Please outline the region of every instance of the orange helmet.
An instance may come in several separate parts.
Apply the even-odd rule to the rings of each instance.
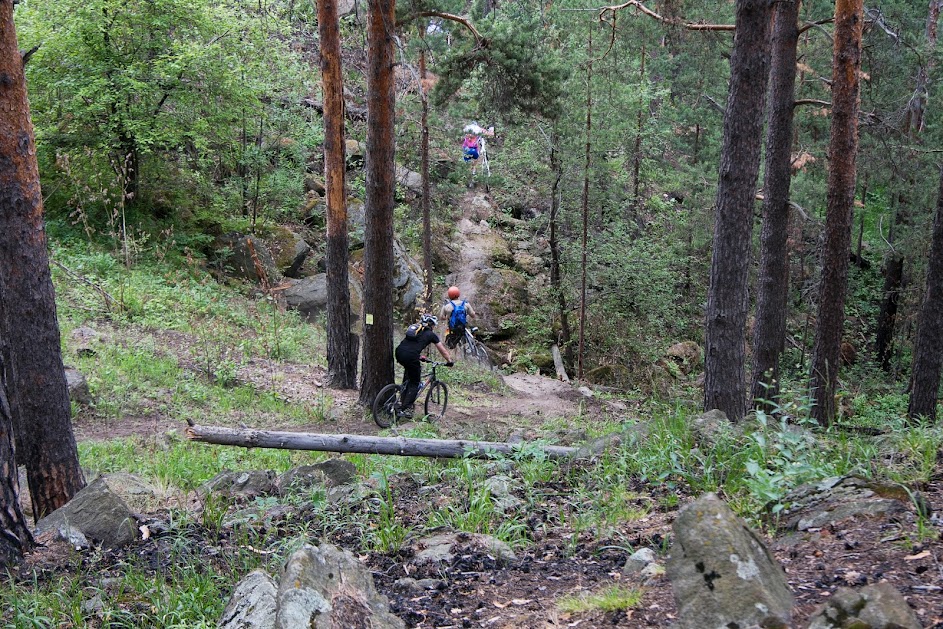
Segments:
[[[460,295],[460,289],[456,286],[451,286],[447,292],[449,299],[457,299]]]

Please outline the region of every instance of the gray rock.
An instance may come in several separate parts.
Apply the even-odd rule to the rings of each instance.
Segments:
[[[326,274],[322,273],[299,280],[289,280],[289,287],[283,291],[288,309],[297,310],[307,322],[315,322],[326,309],[328,299]],[[350,272],[348,284],[350,293],[351,319],[352,329],[355,323],[359,322],[363,291],[362,287],[354,272]]]
[[[376,591],[372,575],[349,551],[339,549],[323,543],[320,547],[306,546],[295,552],[288,561],[280,582],[277,597],[276,629],[333,629],[337,628],[364,629],[400,629],[406,626],[404,622],[389,612],[387,599]]]
[[[674,539],[667,565],[667,572],[678,608],[677,629],[707,629],[736,626],[790,627],[793,600],[785,574],[761,540],[715,494],[707,494],[681,510],[672,527]]]
[[[400,242],[394,238],[393,243],[394,269],[393,280],[395,305],[402,313],[410,313],[416,308],[417,300],[422,294],[424,289],[422,268],[416,260],[412,258]]]
[[[713,409],[702,414],[695,418],[691,423],[691,429],[695,439],[698,444],[703,444],[709,448],[714,446],[723,439],[733,434],[732,425],[724,412],[717,409]]]
[[[623,568],[623,574],[628,576],[640,573],[645,567],[656,561],[656,555],[654,551],[648,548],[641,548],[630,556],[627,560]]]
[[[911,503],[911,496],[900,485],[887,485],[857,477],[837,477],[801,486],[790,492],[781,501],[787,506],[780,515],[784,529],[802,531],[819,528],[853,517],[870,517],[896,515],[908,511]]]
[[[444,533],[420,539],[415,546],[415,562],[420,563],[428,562],[449,563],[453,561],[458,549],[469,547],[492,556],[497,560],[504,563],[515,561],[516,556],[512,549],[504,542],[488,535],[473,533]]]
[[[500,512],[505,513],[515,510],[523,504],[522,500],[513,495],[513,491],[518,485],[508,476],[501,474],[489,476],[484,482],[485,487],[489,490],[493,505]]]
[[[440,591],[447,589],[447,582],[443,580],[430,578],[417,580],[410,577],[404,577],[394,582],[393,587],[398,590],[418,592],[431,591]]]
[[[843,629],[851,627],[858,629],[918,629],[922,626],[904,598],[894,587],[886,582],[864,587],[858,591],[844,587],[838,589],[831,598],[816,610],[811,617],[808,629]]]
[[[278,493],[278,489],[276,485],[276,473],[270,470],[256,470],[235,472],[227,470],[221,472],[201,486],[199,491],[203,494],[216,494],[232,498],[252,499],[257,497],[274,495]]]
[[[132,543],[137,538],[137,523],[135,517],[122,499],[111,490],[104,478],[99,478],[88,485],[64,506],[39,521],[36,526],[36,536],[53,531],[59,531],[70,527],[81,531],[85,536],[101,543],[105,548],[118,548]]]
[[[255,283],[261,283],[261,278],[256,265],[256,259],[270,286],[280,282],[281,275],[276,266],[272,255],[264,243],[258,237],[239,234],[230,234],[219,238],[215,244],[217,250],[215,256],[224,271],[232,277],[248,280]]]
[[[276,600],[278,588],[274,580],[262,570],[255,570],[242,579],[234,590],[220,620],[218,627],[222,629],[274,629],[276,614]]]
[[[302,490],[319,486],[332,487],[349,484],[355,481],[357,473],[356,466],[343,459],[331,459],[322,463],[297,467],[287,471],[278,478],[277,483],[279,492],[283,494],[291,489]]]
[[[69,367],[65,367],[65,374],[70,400],[78,404],[85,406],[91,405],[92,399],[88,383],[84,375],[74,368]]]
[[[103,342],[104,336],[97,331],[88,327],[80,327],[73,330],[70,335],[73,348],[78,356],[94,356],[97,352],[97,346]]]
[[[422,182],[421,175],[397,164],[395,167],[395,177],[397,182],[413,192],[422,192]]]

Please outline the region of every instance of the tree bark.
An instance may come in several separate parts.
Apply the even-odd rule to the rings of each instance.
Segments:
[[[64,505],[85,485],[71,424],[71,410],[61,352],[60,337],[43,220],[43,207],[33,132],[29,111],[24,73],[14,28],[12,0],[0,0],[0,110],[3,114],[0,118],[0,296],[4,303],[0,334],[6,341],[4,361],[9,370],[8,391],[19,463],[26,466],[34,514],[37,519]]]
[[[731,73],[729,92],[724,119],[724,135],[717,193],[710,279],[706,317],[704,410],[719,409],[733,422],[742,419],[746,408],[744,335],[748,306],[748,278],[750,265],[754,199],[759,168],[764,105],[770,53],[770,15],[772,0],[737,0],[736,31],[730,63]]]
[[[577,378],[582,379],[584,375],[584,366],[587,288],[587,276],[589,189],[589,181],[591,164],[592,98],[592,58],[593,54],[592,37],[592,29],[590,29],[588,39],[586,84],[585,153],[583,185],[581,204],[582,210],[581,263],[581,293],[579,315],[578,357],[577,364]]]
[[[419,65],[420,71],[421,125],[421,173],[422,199],[422,220],[423,232],[422,237],[423,265],[425,284],[425,293],[424,300],[426,309],[431,311],[432,307],[433,281],[431,231],[431,214],[429,168],[429,137],[428,116],[429,106],[428,91],[426,85],[427,78],[425,40],[421,37],[421,43],[423,47],[420,51]]]
[[[875,336],[875,358],[885,372],[890,372],[894,332],[903,278],[904,258],[892,250],[884,268],[884,278],[883,297],[878,315]]]
[[[814,404],[811,415],[821,424],[831,423],[835,417],[836,408],[835,395],[837,387],[851,241],[852,214],[855,191],[860,81],[861,47],[863,20],[863,0],[836,0],[832,85],[832,120],[829,153],[829,168],[825,236],[816,333],[812,361],[811,386]]]
[[[943,360],[943,170],[941,170],[939,192],[934,223],[926,279],[926,288],[920,315],[920,321],[915,345],[908,415],[914,419],[923,417],[935,422],[941,367]]]
[[[551,188],[551,204],[549,220],[549,246],[551,255],[550,276],[551,289],[555,295],[560,318],[561,330],[559,342],[563,347],[568,362],[573,365],[572,336],[569,324],[567,303],[562,284],[562,280],[559,239],[558,235],[560,202],[559,197],[559,187],[562,176],[562,165],[557,147],[558,137],[556,130],[551,132],[550,147],[550,164],[554,179]]]
[[[494,458],[495,454],[512,455],[518,447],[509,443],[394,437],[300,433],[194,425],[187,428],[186,433],[189,440],[222,445],[265,448],[406,456],[420,456],[440,458],[460,458],[465,457],[485,459]],[[558,446],[539,446],[540,450],[552,459],[573,457],[578,448]]]
[[[918,71],[914,93],[909,103],[905,123],[905,133],[915,136],[923,131],[927,103],[929,94],[930,77],[934,67],[934,55],[937,39],[939,17],[942,3],[938,0],[930,0],[925,31],[926,61],[921,64]]]
[[[789,273],[787,243],[791,174],[791,155],[798,32],[799,0],[784,0],[775,6],[770,74],[763,217],[755,324],[753,339],[753,363],[751,394],[754,407],[771,411],[779,391],[779,364],[785,341]]]
[[[366,406],[371,405],[380,389],[394,380],[392,316],[393,296],[393,206],[395,187],[394,164],[394,108],[395,100],[393,74],[394,50],[395,0],[369,0],[367,68],[368,114],[367,118],[366,207],[364,258],[364,334],[361,390],[359,401]]]
[[[15,457],[13,423],[7,393],[7,373],[3,357],[5,352],[0,348],[0,565],[9,566],[19,561],[24,553],[32,549],[34,541],[20,505],[19,475]],[[0,317],[3,317],[3,296],[0,292]],[[0,337],[0,346],[5,345],[4,339]]]
[[[329,386],[340,389],[356,388],[356,345],[351,332],[348,266],[348,227],[346,201],[345,123],[340,35],[336,0],[319,0],[317,4],[324,106],[324,149],[326,194],[327,198],[326,277],[328,296],[326,311],[327,333],[327,381]]]

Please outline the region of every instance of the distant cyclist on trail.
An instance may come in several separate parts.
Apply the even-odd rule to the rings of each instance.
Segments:
[[[460,289],[456,286],[451,286],[447,291],[448,299],[440,310],[440,317],[447,322],[447,331],[445,344],[449,348],[455,348],[465,333],[468,317],[476,317],[474,311],[469,303],[461,298]]]
[[[395,351],[395,359],[404,369],[404,377],[403,382],[405,389],[402,395],[400,413],[402,417],[413,418],[413,406],[419,391],[421,382],[421,354],[429,344],[433,344],[446,361],[446,366],[453,366],[452,357],[434,330],[438,322],[437,318],[433,315],[425,313],[421,315],[419,323],[408,327],[404,338],[397,347]]]
[[[495,133],[493,127],[486,129],[474,122],[465,126],[463,130],[464,136],[462,142],[463,159],[466,163],[471,162],[471,173],[474,178],[476,173],[478,160],[483,149],[483,141],[482,136],[494,137]]]

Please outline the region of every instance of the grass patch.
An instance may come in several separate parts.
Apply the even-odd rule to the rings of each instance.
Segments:
[[[609,612],[629,610],[639,605],[643,594],[641,590],[628,588],[621,585],[615,585],[594,593],[586,592],[578,594],[568,595],[558,601],[557,606],[560,612],[574,614],[585,613],[597,611],[604,612]]]

